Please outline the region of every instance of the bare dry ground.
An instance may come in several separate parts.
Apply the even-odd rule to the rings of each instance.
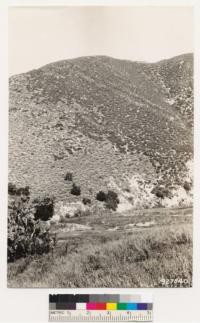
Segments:
[[[131,288],[142,287],[190,287],[192,283],[192,209],[149,209],[151,210],[129,211],[125,215],[109,213],[100,216],[96,215],[67,219],[51,226],[52,233],[57,233],[57,245],[53,253],[41,256],[30,257],[8,264],[8,287],[46,287],[50,288],[89,287],[127,287]]]

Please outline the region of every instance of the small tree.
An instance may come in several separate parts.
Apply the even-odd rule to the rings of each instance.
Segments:
[[[71,191],[71,194],[74,195],[79,196],[81,194],[81,190],[80,186],[79,186],[74,183],[73,184]]]
[[[109,190],[108,193],[102,192],[104,191],[99,191],[96,196],[96,199],[102,202],[105,202],[106,207],[115,211],[116,211],[117,207],[119,203],[119,199],[117,193],[111,190]]]
[[[33,201],[35,208],[35,218],[36,220],[41,219],[39,220],[45,221],[50,220],[48,219],[52,218],[54,211],[54,199],[51,197],[46,197],[42,199],[36,199]]]
[[[105,192],[101,191],[100,191],[96,194],[96,198],[98,201],[105,202],[107,198],[107,194]]]
[[[111,190],[109,190],[107,194],[106,203],[106,207],[113,210],[114,211],[116,211],[117,208],[119,203],[119,199],[117,193]]]

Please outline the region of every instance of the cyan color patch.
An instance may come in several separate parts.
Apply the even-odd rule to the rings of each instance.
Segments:
[[[127,310],[137,310],[137,303],[127,303]]]

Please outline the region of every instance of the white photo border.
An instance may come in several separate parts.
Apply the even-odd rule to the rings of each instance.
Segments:
[[[12,1],[1,0],[0,3],[0,167],[0,260],[0,322],[48,322],[48,293],[74,293],[81,292],[94,293],[99,292],[104,293],[108,292],[108,289],[36,289],[7,289],[7,233],[7,189],[8,167],[8,35],[8,23],[7,18],[8,6],[97,6],[95,5],[107,6],[177,6],[175,7],[189,6],[194,8],[194,41],[195,45],[194,66],[195,111],[194,116],[194,153],[195,157],[194,170],[194,185],[195,189],[194,200],[194,205],[193,230],[194,234],[193,261],[193,288],[175,289],[109,289],[109,293],[143,293],[149,292],[153,294],[154,310],[154,322],[157,323],[195,323],[200,322],[199,300],[200,298],[200,236],[199,232],[200,224],[200,200],[198,195],[200,195],[200,111],[199,107],[200,103],[200,31],[200,1],[178,0],[148,1],[140,0],[70,0],[30,0]]]

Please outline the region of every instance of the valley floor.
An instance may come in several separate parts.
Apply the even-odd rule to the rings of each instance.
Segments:
[[[53,252],[45,255],[30,257],[8,264],[8,287],[46,287],[50,288],[113,287],[128,288],[147,287],[192,287],[192,209],[177,209],[173,210],[159,209],[132,211],[124,215],[108,213],[103,216],[91,216],[66,219],[63,223],[55,224],[52,228],[52,232],[57,234],[57,245]]]

